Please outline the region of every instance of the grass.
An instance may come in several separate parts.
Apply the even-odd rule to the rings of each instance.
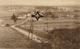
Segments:
[[[51,30],[49,30],[49,32],[46,32],[46,28],[47,28],[46,24],[45,24],[46,22],[42,22],[42,21],[36,22],[37,21],[33,22],[35,24],[33,25],[34,31],[33,32],[35,34],[43,38],[47,39],[47,40],[50,40],[53,43],[53,49],[79,49],[80,48],[79,45],[80,45],[80,37],[79,36],[80,36],[80,31],[79,32],[80,28],[76,28],[79,27],[79,23],[78,22],[80,22],[78,21],[78,22],[76,21],[76,23],[73,21],[73,22],[68,22],[67,21],[65,22],[65,21],[64,22],[55,22],[54,24],[53,22],[49,22],[49,24],[48,24],[49,26],[48,26],[49,28],[48,29],[50,29],[51,26]],[[29,31],[30,28],[30,22],[28,22],[24,24],[16,27],[19,27],[25,30]],[[77,22],[78,24],[76,24]],[[52,31],[51,31],[52,30]]]
[[[0,48],[21,48],[34,49],[40,49],[45,47],[39,46],[40,44],[35,42],[35,41],[32,40],[28,38],[24,35],[20,33],[15,30],[12,29],[8,27],[0,27]]]
[[[79,27],[79,24],[76,24],[76,22],[79,23],[78,21],[74,22],[72,18],[72,21],[70,18],[67,22],[67,20],[63,21],[65,19],[57,19],[53,20],[52,18],[49,18],[50,21],[48,23],[48,31],[50,31],[54,29],[65,28],[66,28],[70,29]],[[44,35],[48,34],[47,33],[47,19],[46,18],[42,18],[43,21],[39,20],[40,21],[34,21],[33,24],[33,30],[34,34],[35,34],[41,37],[46,37]],[[31,22],[29,21],[27,22],[24,24],[17,26],[18,27],[19,27],[25,30],[29,31],[30,30]]]
[[[55,29],[51,31],[47,32],[46,31],[36,30],[32,32],[37,35],[50,41],[53,43],[53,49],[60,49],[58,48],[63,49],[68,49],[66,48],[71,49],[79,49],[80,47],[80,36],[79,38],[80,34],[80,28],[69,29],[67,28],[58,28],[60,29]]]
[[[80,49],[80,36],[79,38],[80,34],[80,28],[72,29],[68,29],[64,28],[62,29],[56,29],[51,31],[48,35],[48,39],[52,41],[54,44],[54,49],[59,49],[57,48],[64,49],[68,49],[66,48],[71,49]]]
[[[78,31],[79,29],[76,30],[76,29],[72,29],[73,28],[79,27],[80,25],[79,25],[80,24],[79,21],[80,21],[80,18],[78,18],[76,19],[76,18],[62,18],[62,17],[59,17],[58,19],[55,19],[54,20],[52,18],[48,19],[49,22],[48,22],[48,26],[49,28],[48,29],[49,29],[49,31],[52,30],[51,32],[46,32],[47,29],[46,28],[47,28],[46,22],[47,23],[47,19],[44,18],[42,18],[38,22],[35,19],[34,26],[33,26],[34,27],[34,31],[33,32],[34,32],[34,34],[35,34],[41,37],[46,38],[49,40],[51,40],[55,44],[53,46],[54,46],[54,49],[79,49],[80,48],[79,45],[77,44],[80,43],[78,40],[80,38],[78,36],[79,35],[79,31]],[[27,42],[27,41],[25,42],[25,40],[23,41],[23,39],[26,37],[22,38],[23,35],[21,34],[21,35],[16,33],[16,34],[14,34],[15,32],[13,32],[12,34],[10,32],[12,32],[12,31],[9,30],[8,29],[4,29],[4,30],[8,30],[8,31],[4,31],[8,33],[9,32],[10,34],[8,35],[6,34],[4,36],[6,36],[7,35],[8,38],[11,39],[12,43],[11,45],[15,46],[15,45],[20,44],[18,47],[26,47],[26,46],[29,46],[29,49],[31,47],[32,49],[35,49],[36,48],[36,49],[39,49],[39,48],[42,49],[41,47],[43,46],[40,47],[38,43],[35,43],[35,42],[31,41],[30,42]],[[16,8],[11,8],[11,7],[9,7],[7,9],[4,7],[4,8],[1,8],[1,10],[0,10],[1,12],[0,12],[1,13],[0,16],[2,16],[3,17],[4,16],[6,18],[6,16],[10,16],[10,17],[8,17],[8,19],[7,20],[5,20],[6,23],[9,23],[11,26],[12,24],[17,24],[12,21],[12,20],[10,20],[10,18],[13,13],[13,11],[12,10],[16,10],[16,13],[19,14],[21,12],[29,11],[28,9],[26,9],[27,7],[24,7],[24,8],[21,7],[21,9],[19,8],[19,9],[16,9]],[[22,29],[29,31],[30,28],[30,26],[31,25],[30,22],[27,22],[24,24],[19,26],[16,26],[22,28]],[[16,40],[15,41],[17,41],[17,43],[14,43],[14,40],[12,39],[11,38],[15,38]],[[70,14],[78,14],[79,15],[79,12],[77,13],[72,12]],[[5,40],[7,40],[7,38],[5,37],[6,39],[3,40],[4,42],[1,42],[4,43],[5,42]],[[26,45],[26,42],[29,43],[28,45]],[[68,28],[68,29],[64,29],[64,28]],[[3,33],[1,33],[1,36]],[[15,37],[12,37],[14,35]],[[11,38],[9,38],[9,35]],[[63,14],[62,12],[61,14]],[[19,21],[17,23],[19,23]],[[77,34],[76,32],[78,32]],[[19,37],[21,37],[20,39]],[[22,38],[22,40],[20,40]],[[21,44],[23,44],[23,46]],[[19,42],[22,42],[22,43]],[[4,9],[6,9],[4,10]],[[76,24],[76,23],[78,23]],[[3,29],[1,28],[1,29]],[[30,43],[32,43],[30,44]],[[31,10],[30,10],[31,11]],[[60,14],[60,13],[59,13]],[[1,18],[1,17],[0,17]],[[21,22],[21,21],[20,21]],[[63,29],[62,28],[63,28]],[[2,31],[1,31],[2,32]],[[10,31],[10,32],[9,31]],[[27,38],[26,38],[27,39]],[[12,40],[13,40],[13,41]],[[10,41],[9,41],[10,42]],[[77,42],[78,42],[78,43]],[[13,43],[14,43],[14,44]],[[9,46],[9,45],[8,46]]]

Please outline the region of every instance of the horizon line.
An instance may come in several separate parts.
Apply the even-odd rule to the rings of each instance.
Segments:
[[[1,6],[80,6],[80,5],[19,5],[15,4],[17,5],[0,5]]]

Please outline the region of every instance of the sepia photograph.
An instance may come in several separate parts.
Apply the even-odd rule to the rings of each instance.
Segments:
[[[0,49],[80,49],[80,0],[0,0]]]

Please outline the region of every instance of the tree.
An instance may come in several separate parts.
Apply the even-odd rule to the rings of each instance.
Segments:
[[[17,18],[13,13],[13,16],[10,18],[15,21],[14,22],[18,21],[17,20]]]

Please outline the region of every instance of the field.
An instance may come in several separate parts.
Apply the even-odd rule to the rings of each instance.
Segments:
[[[0,19],[2,19],[4,21],[3,24],[7,24],[7,23],[11,25],[16,23],[13,22],[13,20],[11,20],[11,15],[12,17],[14,13],[17,17],[19,14],[30,12],[28,11],[33,11],[34,7],[28,6],[19,6],[15,5],[17,6],[0,6]],[[17,22],[23,21],[21,20]]]
[[[47,20],[43,19],[44,21],[39,20],[41,21],[33,21],[33,33],[41,37],[51,41],[54,45],[53,44],[53,49],[59,49],[57,48],[65,49],[69,48],[67,49],[74,49],[72,48],[77,49],[75,48],[79,49],[80,47],[79,48],[80,44],[80,36],[79,38],[80,34],[80,30],[79,32],[80,28],[79,29],[80,25],[79,20],[80,22],[80,20],[76,19],[78,20],[71,19],[65,20],[66,19],[62,20],[59,19],[58,21],[58,19],[54,20],[48,22],[48,26],[47,25]],[[25,24],[17,26],[18,27],[28,31],[31,31],[30,28],[31,23],[30,22],[26,22]],[[48,27],[48,31],[47,28],[47,26]],[[50,18],[50,20],[51,20],[51,19]]]
[[[32,47],[32,43],[34,44],[38,44],[37,43],[33,41],[28,39],[27,37],[20,33],[15,30],[12,29],[8,27],[0,27],[0,48],[28,48],[29,49],[30,48],[31,49],[30,46]]]
[[[33,21],[32,27],[33,27],[33,33],[38,35],[41,36],[41,37],[44,36],[45,34],[47,34],[47,31],[50,31],[54,29],[61,29],[61,28],[73,29],[73,28],[76,28],[80,26],[79,20],[80,21],[79,18],[76,20],[75,19],[66,19],[65,17],[64,19],[55,19],[54,21],[52,18],[48,18],[48,23],[46,18],[42,18],[39,21],[36,21],[37,20]],[[22,25],[16,26],[28,31],[30,30],[30,27],[31,27],[31,22],[29,21]],[[66,20],[65,19],[66,19]]]
[[[66,47],[73,49],[73,48],[76,49],[76,48],[79,49],[80,48],[78,43],[80,42],[78,40],[80,39],[79,35],[80,37],[80,32],[79,31],[80,29],[77,27],[80,27],[80,13],[79,15],[80,11],[76,12],[70,11],[66,12],[58,11],[58,9],[56,9],[53,7],[37,7],[33,6],[35,7],[20,6],[2,6],[4,7],[0,7],[0,17],[3,21],[4,20],[3,24],[9,23],[7,24],[13,25],[19,23],[20,23],[25,20],[21,19],[23,20],[18,20],[18,21],[14,23],[12,19],[11,21],[11,15],[12,17],[13,13],[16,15],[22,14],[35,11],[36,10],[43,11],[44,17],[39,19],[39,21],[36,21],[35,17],[34,19],[33,17],[32,27],[31,26],[31,22],[30,21],[32,20],[29,20],[25,23],[21,25],[15,26],[18,27],[30,32],[31,30],[31,28],[34,28],[32,30],[34,34],[35,34],[41,37],[46,39],[51,40],[52,43],[54,43],[53,47],[55,48],[53,49],[60,49],[58,48],[64,49],[68,49]],[[78,17],[66,17],[66,15],[64,14],[78,15]],[[79,11],[80,8],[78,7],[79,8],[76,7],[74,7],[70,8],[72,7],[67,7],[68,8],[77,10],[75,9],[77,8]],[[53,17],[55,16],[53,15],[58,16],[57,18]],[[65,8],[65,7],[59,7],[61,8]],[[52,13],[50,10],[50,9],[53,11]],[[24,44],[26,43],[21,42]],[[70,43],[67,45],[65,44]],[[71,37],[69,38],[66,37]],[[55,39],[54,37],[55,35]],[[65,16],[62,16],[63,15]],[[79,29],[76,29],[77,28]],[[77,32],[79,33],[76,33]],[[75,45],[72,45],[73,44]]]

